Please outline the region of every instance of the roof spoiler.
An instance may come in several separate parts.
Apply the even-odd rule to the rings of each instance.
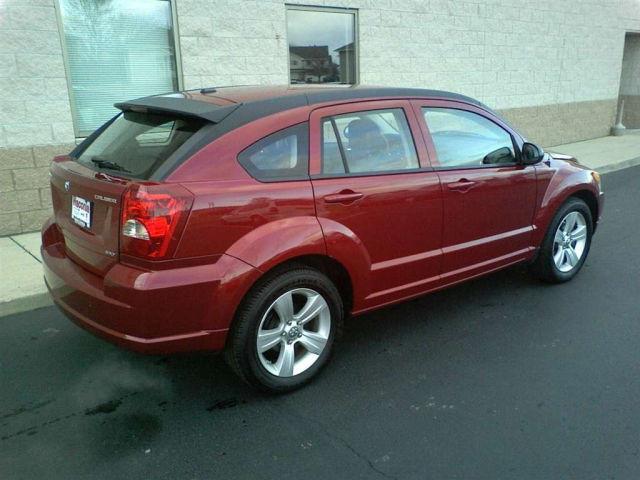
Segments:
[[[239,103],[221,106],[210,103],[192,100],[178,97],[160,96],[149,96],[130,101],[117,103],[113,106],[123,111],[146,112],[150,111],[160,113],[165,113],[198,118],[214,123],[219,123],[242,104]]]

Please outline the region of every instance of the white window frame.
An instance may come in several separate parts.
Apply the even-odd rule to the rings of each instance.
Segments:
[[[360,80],[360,53],[359,24],[358,9],[335,7],[324,7],[293,4],[285,4],[286,15],[292,10],[316,12],[325,12],[353,14],[354,22],[354,42],[355,64],[355,78],[353,83],[338,85],[346,87],[359,84]],[[298,84],[291,84],[291,70],[290,47],[288,36],[288,28],[286,34],[287,56],[287,74],[289,87],[290,86],[295,88]],[[313,83],[313,87],[335,87],[335,84]],[[288,25],[287,15],[285,18],[285,29]]]
[[[77,141],[82,140],[94,132],[80,132],[78,128],[78,115],[76,102],[73,93],[65,33],[62,15],[62,10],[60,4],[60,0],[54,0],[54,6],[56,13],[59,34],[62,50],[63,60],[69,101],[73,125],[74,135]],[[176,0],[166,0],[170,4],[173,38],[176,71],[177,85],[178,90],[183,90],[184,86],[181,52],[180,53],[179,30],[177,16]]]

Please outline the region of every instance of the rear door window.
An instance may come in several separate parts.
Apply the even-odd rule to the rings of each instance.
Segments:
[[[417,153],[403,109],[392,109],[363,111],[334,116],[324,119],[322,125],[323,138],[322,143],[323,155],[322,170],[323,174],[357,174],[409,170],[419,168]]]
[[[91,168],[116,172],[120,175],[141,179],[149,179],[154,172],[181,146],[203,126],[205,122],[199,119],[138,112],[123,112],[78,156],[77,161]]]

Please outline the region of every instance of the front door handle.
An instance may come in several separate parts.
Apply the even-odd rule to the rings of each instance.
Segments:
[[[468,191],[476,185],[476,182],[468,180],[464,178],[456,182],[448,183],[447,186],[450,190],[458,191],[463,193]]]
[[[364,196],[363,193],[352,191],[354,190],[346,189],[334,194],[330,194],[324,197],[325,203],[334,203],[349,204],[354,202],[360,199]]]

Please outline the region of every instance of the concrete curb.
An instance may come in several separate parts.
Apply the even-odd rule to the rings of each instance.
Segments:
[[[640,157],[635,158],[619,162],[609,164],[599,167],[595,168],[595,170],[602,174],[616,171],[640,165]]]
[[[0,303],[0,318],[11,315],[54,305],[48,292],[44,292],[28,296],[14,299]]]

